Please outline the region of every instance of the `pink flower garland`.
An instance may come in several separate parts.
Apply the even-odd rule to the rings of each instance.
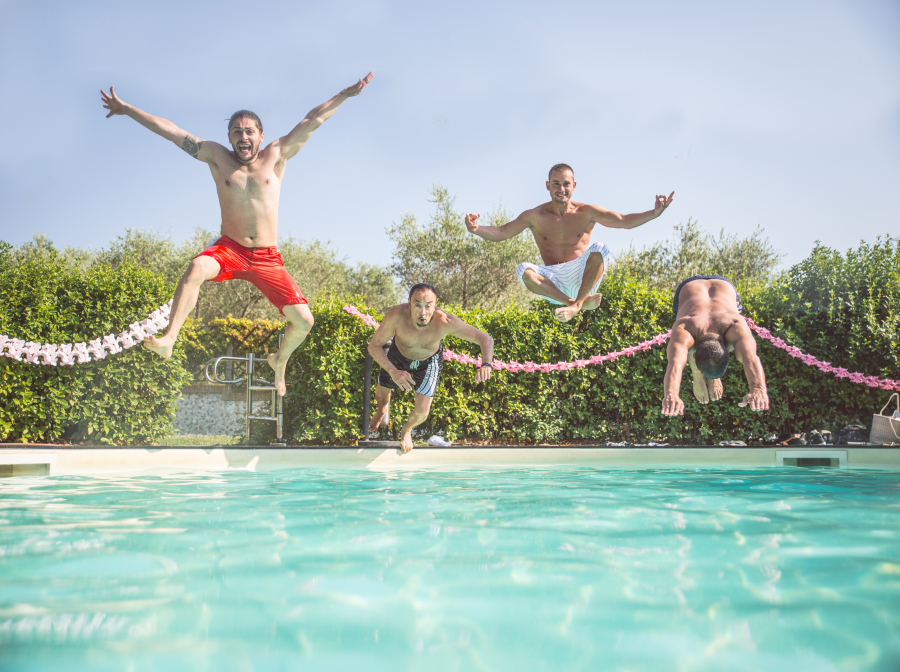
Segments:
[[[508,370],[512,372],[539,373],[548,373],[552,371],[562,371],[599,364],[614,360],[624,356],[631,356],[640,351],[649,350],[652,346],[664,343],[670,335],[668,331],[635,346],[628,347],[621,351],[609,353],[605,355],[596,355],[588,359],[581,359],[570,362],[545,363],[541,364],[528,361],[523,363],[517,362],[504,362],[495,358],[492,362],[492,369],[497,370]],[[463,354],[459,354],[445,348],[443,356],[445,361],[455,360],[464,364],[481,365],[481,358]],[[379,323],[370,316],[363,314],[353,306],[348,305],[343,307],[346,312],[360,318],[368,326],[378,327]]]
[[[755,324],[751,318],[747,317],[746,321],[751,328],[758,336],[771,342],[774,346],[787,352],[790,356],[798,359],[808,366],[813,366],[826,373],[831,373],[838,378],[845,378],[854,383],[866,385],[870,387],[877,387],[887,390],[900,390],[900,381],[891,379],[882,379],[875,376],[866,376],[860,373],[852,373],[844,368],[834,367],[828,362],[823,362],[808,354],[803,353],[800,349],[789,345],[783,340],[772,335],[770,331]]]
[[[508,370],[513,372],[540,373],[568,370],[612,361],[623,356],[631,356],[640,351],[649,350],[652,346],[664,343],[670,337],[670,332],[664,332],[651,339],[617,352],[612,352],[605,355],[596,355],[588,359],[580,359],[573,362],[563,362],[538,364],[528,361],[524,363],[514,362],[505,363],[494,358],[492,368],[496,370]],[[751,318],[746,317],[747,324],[761,337],[809,366],[814,366],[825,373],[832,373],[839,378],[846,378],[851,382],[889,390],[900,390],[900,381],[889,379],[881,379],[876,376],[865,376],[860,373],[851,373],[847,369],[834,367],[830,363],[820,361],[795,347],[787,345],[782,339],[773,336],[769,330],[757,326]],[[475,358],[465,354],[460,355],[448,349],[444,349],[444,359],[458,361],[466,364],[481,365],[481,357]],[[346,312],[360,318],[368,326],[378,327],[379,323],[370,316],[362,313],[351,305],[342,307]]]
[[[25,361],[33,364],[55,366],[68,366],[85,363],[91,360],[103,360],[108,354],[116,354],[141,342],[150,336],[155,334],[167,325],[171,301],[156,310],[140,323],[132,323],[126,331],[121,332],[118,336],[111,334],[92,340],[88,343],[64,344],[44,344],[22,340],[0,335],[0,354],[18,361]]]

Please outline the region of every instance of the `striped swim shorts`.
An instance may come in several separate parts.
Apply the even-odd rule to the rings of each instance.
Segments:
[[[598,252],[602,254],[604,261],[604,267],[600,277],[592,288],[590,294],[595,293],[608,267],[607,261],[610,255],[610,251],[604,243],[594,243],[579,257],[571,261],[549,266],[542,266],[526,262],[519,264],[516,270],[518,278],[524,285],[523,276],[526,269],[532,269],[541,275],[547,278],[561,291],[566,295],[574,299],[577,295],[581,285],[586,264],[589,256],[593,252]],[[541,297],[552,304],[563,305],[559,301],[546,297]]]
[[[431,397],[435,395],[443,364],[443,344],[441,343],[436,353],[425,360],[410,360],[401,353],[393,341],[387,353],[388,360],[396,367],[411,374],[416,393]],[[386,371],[382,369],[377,379],[380,386],[390,389],[398,389],[397,385]]]

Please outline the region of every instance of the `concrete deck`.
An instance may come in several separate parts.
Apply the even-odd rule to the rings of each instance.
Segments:
[[[614,447],[596,446],[561,447],[551,446],[518,447],[420,447],[405,455],[391,447],[306,447],[276,448],[261,446],[207,446],[185,447],[146,446],[117,447],[42,446],[18,444],[0,444],[0,476],[69,475],[95,475],[121,473],[246,470],[255,471],[295,468],[385,469],[394,470],[433,468],[438,469],[541,467],[554,466],[585,466],[601,468],[744,467],[812,467],[900,469],[900,447],[878,446],[739,447]]]

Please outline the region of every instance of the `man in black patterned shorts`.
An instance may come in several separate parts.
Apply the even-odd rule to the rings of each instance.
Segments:
[[[405,453],[413,449],[411,431],[427,419],[442,369],[443,359],[443,336],[451,335],[481,345],[482,363],[475,374],[476,383],[490,379],[493,354],[493,340],[491,336],[436,307],[437,299],[434,287],[421,282],[411,288],[408,302],[391,308],[369,343],[368,351],[381,368],[376,389],[376,410],[370,421],[370,432],[376,431],[383,419],[387,417],[392,389],[415,390],[414,409],[401,430],[401,449]],[[393,341],[387,355],[382,348],[392,337]]]

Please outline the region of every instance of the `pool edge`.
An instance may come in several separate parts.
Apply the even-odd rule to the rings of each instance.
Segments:
[[[211,446],[171,447],[160,446],[102,447],[13,445],[0,445],[0,464],[27,463],[32,455],[34,463],[51,464],[47,472],[51,475],[92,475],[146,471],[224,471],[231,470],[262,471],[295,468],[396,469],[495,467],[562,466],[586,466],[608,468],[727,467],[775,467],[778,453],[787,450],[783,447],[617,447],[595,446],[561,447],[554,446],[508,447],[418,448],[404,455],[394,448],[341,446],[284,448]],[[885,446],[856,447],[852,446],[804,447],[792,446],[790,452],[846,452],[845,465],[850,468],[900,469],[900,448]]]

